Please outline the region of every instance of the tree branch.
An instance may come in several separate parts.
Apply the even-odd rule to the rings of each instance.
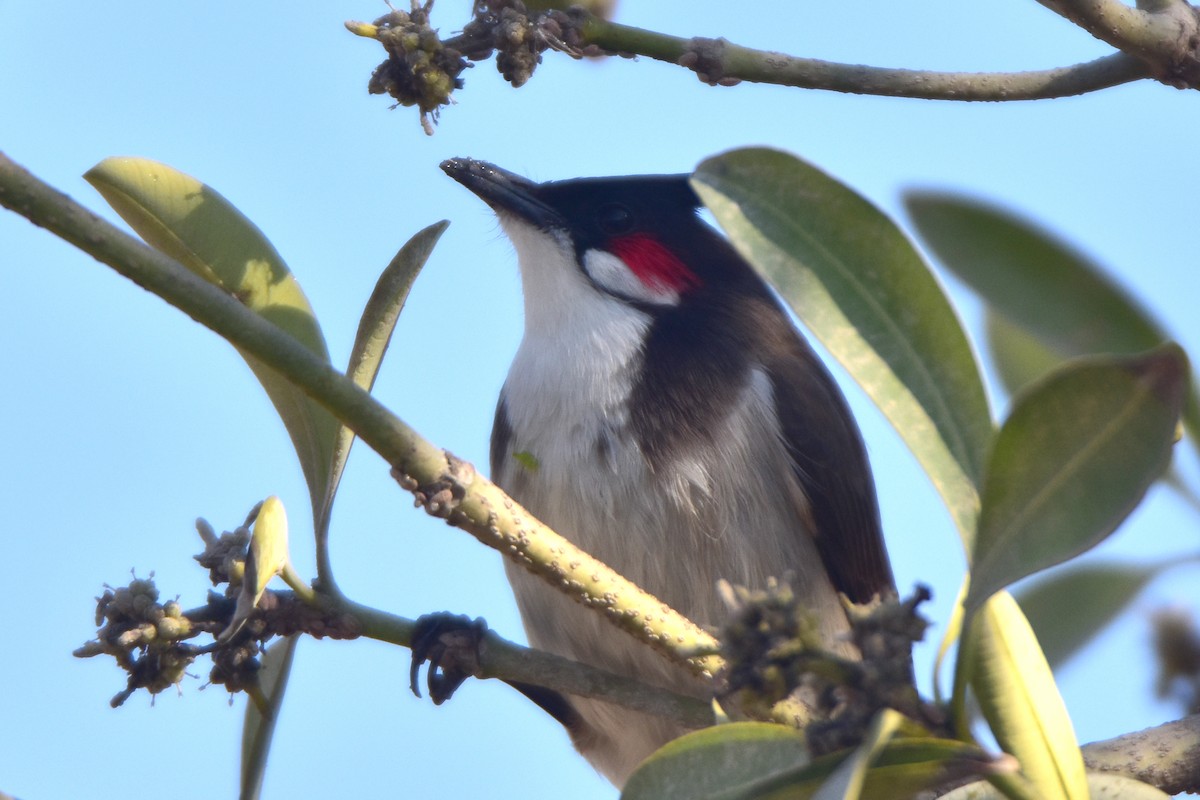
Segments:
[[[476,678],[531,684],[567,694],[597,698],[631,709],[658,716],[693,727],[703,727],[714,723],[712,705],[705,701],[680,695],[576,661],[514,643],[489,630],[484,634],[473,673]],[[361,636],[411,648],[415,622],[341,598],[330,603],[330,612],[351,614],[361,624]]]
[[[1179,88],[1200,88],[1200,11],[1183,0],[1138,0],[1136,9],[1116,0],[1039,0],[1042,4],[1083,28],[1097,38],[1144,62],[1157,80]]]
[[[575,14],[582,42],[615,53],[641,55],[691,68],[705,83],[726,84],[747,81],[860,94],[963,101],[1001,101],[1045,99],[1083,94],[1147,77],[1150,70],[1136,58],[1120,53],[1077,65],[1047,70],[1006,73],[947,72],[884,68],[824,61],[747,48],[722,39],[682,38],[656,33],[599,19],[593,16]]]
[[[619,627],[700,675],[714,675],[722,665],[715,639],[692,622],[548,528],[467,464],[428,442],[366,392],[275,325],[245,307],[227,293],[115,227],[40,180],[0,153],[0,203],[72,244],[168,302],[284,376],[336,416],[388,462],[429,513],[463,529],[585,605],[591,606]]]
[[[1200,791],[1200,715],[1193,715],[1160,726],[1085,745],[1083,751],[1087,768],[1091,771],[1116,773],[1132,777],[1155,786],[1169,794]]]

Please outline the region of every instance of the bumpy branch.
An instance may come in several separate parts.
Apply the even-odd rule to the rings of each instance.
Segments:
[[[1095,37],[1144,62],[1150,74],[1159,81],[1180,88],[1200,88],[1200,11],[1183,0],[1138,0],[1136,9],[1116,0],[1038,0],[1044,5],[1085,29]]]
[[[1087,745],[1083,748],[1087,768],[1094,771],[1116,773],[1133,777],[1155,786],[1169,794],[1200,791],[1200,715],[1193,715],[1174,722]]]
[[[365,443],[385,458],[427,511],[464,530],[584,604],[598,609],[614,624],[699,674],[715,675],[722,666],[715,639],[692,622],[548,528],[466,463],[428,442],[358,386],[275,325],[250,310],[230,295],[110,224],[46,184],[0,153],[0,204],[52,232],[173,305],[290,380],[352,429]]]

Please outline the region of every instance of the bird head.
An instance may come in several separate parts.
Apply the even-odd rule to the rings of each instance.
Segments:
[[[540,269],[573,270],[596,290],[649,313],[669,309],[720,284],[739,283],[751,280],[749,271],[723,238],[697,216],[701,201],[689,185],[687,175],[657,175],[592,178],[537,183],[485,162],[457,157],[443,162],[441,168],[492,207],[522,260],[526,283],[530,283],[530,272]]]

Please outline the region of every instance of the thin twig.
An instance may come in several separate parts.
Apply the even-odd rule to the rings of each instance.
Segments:
[[[587,16],[579,25],[583,43],[611,52],[644,56],[685,66],[709,84],[725,84],[747,81],[860,94],[963,101],[1001,101],[1045,99],[1085,94],[1150,76],[1146,65],[1133,56],[1118,53],[1077,65],[1045,70],[998,73],[948,72],[885,68],[824,61],[747,48],[722,39],[684,38],[656,33]]]
[[[525,647],[505,639],[492,631],[487,631],[479,648],[476,677],[536,685],[562,693],[597,698],[628,708],[662,717],[692,727],[703,727],[714,723],[711,704],[695,698],[687,697],[591,666],[542,651]],[[406,647],[411,646],[415,623],[410,620],[337,597],[328,605],[331,611],[351,614],[361,625],[361,636]]]

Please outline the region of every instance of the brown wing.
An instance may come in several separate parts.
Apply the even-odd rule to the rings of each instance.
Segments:
[[[860,432],[837,385],[810,347],[797,336],[793,345],[767,362],[783,432],[799,481],[810,502],[817,547],[835,589],[860,604],[877,595],[895,596],[895,586],[882,535],[878,506],[867,456]]]

